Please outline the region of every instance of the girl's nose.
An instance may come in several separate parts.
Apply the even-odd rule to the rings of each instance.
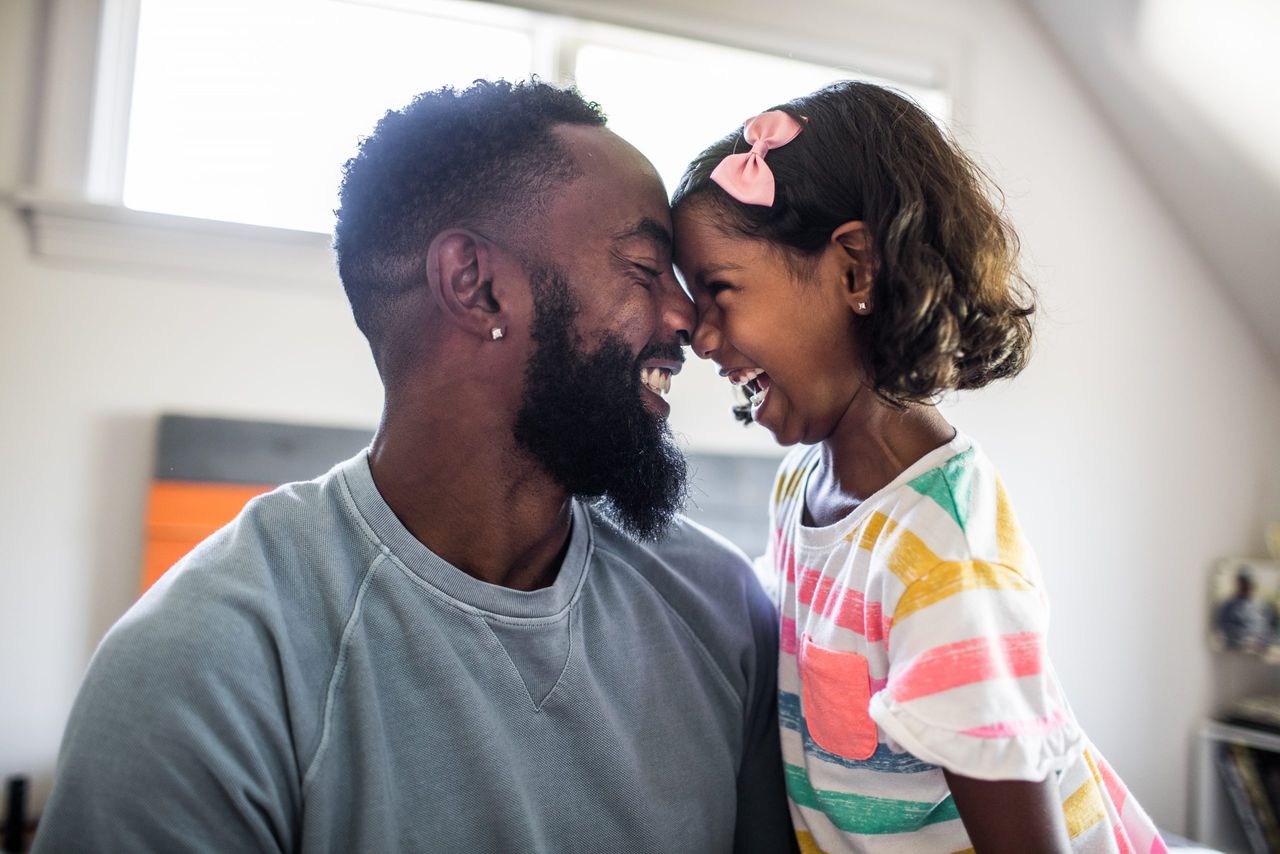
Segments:
[[[699,316],[692,337],[692,348],[699,357],[705,359],[712,359],[721,347],[721,335],[709,312]]]

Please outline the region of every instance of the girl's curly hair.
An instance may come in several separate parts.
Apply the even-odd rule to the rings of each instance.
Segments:
[[[1018,236],[985,190],[995,187],[979,167],[913,101],[876,85],[845,80],[778,107],[799,120],[805,129],[791,142],[768,153],[767,162],[775,177],[776,199],[771,207],[739,203],[710,180],[710,173],[722,159],[744,145],[739,129],[712,145],[690,164],[673,196],[673,208],[693,202],[713,204],[725,228],[782,247],[801,279],[841,223],[863,221],[871,232],[878,263],[873,286],[873,312],[861,322],[864,365],[876,394],[894,405],[929,401],[952,389],[974,389],[1021,372],[1029,357],[1035,294],[1018,269]]]

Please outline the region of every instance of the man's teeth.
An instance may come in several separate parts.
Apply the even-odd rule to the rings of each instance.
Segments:
[[[763,369],[751,369],[736,373],[730,377],[731,383],[735,386],[743,386],[755,379],[763,373]]]
[[[672,374],[670,370],[658,367],[653,368],[643,368],[640,373],[642,384],[651,391],[659,395],[664,395],[670,391]]]

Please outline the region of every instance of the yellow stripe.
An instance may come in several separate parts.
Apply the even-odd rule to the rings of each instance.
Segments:
[[[859,543],[859,547],[870,551],[882,535],[887,532],[891,534],[898,525],[880,512],[873,512],[868,518],[861,530]]]
[[[1014,570],[1006,566],[978,561],[959,561],[940,564],[906,591],[899,601],[893,617],[894,624],[907,616],[957,593],[978,589],[1013,590],[1031,590],[1033,586]]]
[[[961,851],[953,852],[953,854],[975,854],[975,848],[968,848]]]
[[[885,564],[905,585],[910,585],[919,578],[921,574],[938,564],[940,560],[917,535],[888,518],[882,513],[877,512],[870,515],[862,531],[859,547],[869,550],[877,546],[890,549]]]
[[[1001,479],[997,476],[997,505],[996,512],[997,544],[1000,561],[1011,566],[1024,566],[1027,558],[1025,551],[1025,542],[1019,529],[1015,515]]]
[[[774,505],[779,504],[785,498],[789,498],[795,495],[804,471],[804,467],[800,466],[779,475],[774,496]]]
[[[801,854],[827,854],[817,844],[813,836],[809,833],[805,831],[797,831],[796,836]]]
[[[1090,778],[1066,799],[1063,806],[1069,836],[1073,838],[1095,825],[1105,817],[1105,809],[1098,784]]]
[[[1083,756],[1091,772],[1092,777],[1096,785],[1101,787],[1103,783],[1102,778],[1092,756],[1088,750],[1083,750]]]

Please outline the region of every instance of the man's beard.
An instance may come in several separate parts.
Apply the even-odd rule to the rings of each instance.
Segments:
[[[594,351],[581,350],[573,327],[579,307],[563,274],[555,268],[539,268],[531,275],[536,301],[532,335],[537,347],[525,371],[525,386],[514,429],[514,440],[537,460],[560,486],[575,497],[593,501],[631,536],[648,540],[659,538],[682,507],[686,496],[687,463],[675,445],[666,422],[643,404],[639,366],[647,358],[683,359],[679,343],[649,346],[636,356],[618,336],[608,333]]]

